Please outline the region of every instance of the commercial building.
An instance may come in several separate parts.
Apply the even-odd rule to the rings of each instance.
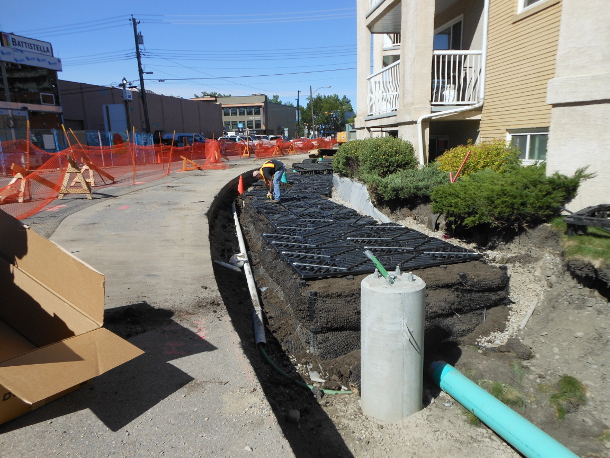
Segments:
[[[145,130],[145,120],[143,108],[138,91],[127,90],[127,100],[123,99],[123,89],[66,81],[59,81],[65,126],[77,130],[125,132],[135,127],[136,131],[141,132]],[[207,138],[218,137],[223,135],[221,105],[213,98],[201,99],[196,101],[147,92],[147,103],[152,133],[157,132],[171,133],[175,132],[203,134]]]
[[[610,132],[601,126],[610,113],[610,11],[605,0],[594,0],[583,3],[576,0],[438,0],[427,2],[412,0],[358,0],[358,92],[356,126],[358,138],[389,135],[398,136],[414,143],[421,164],[430,162],[447,149],[464,143],[501,139],[512,142],[521,148],[524,164],[547,160],[547,173],[558,171],[571,175],[578,167],[586,166],[598,176],[584,183],[572,207],[577,210],[588,205],[599,204],[610,192],[610,155],[608,151]]]
[[[24,137],[27,123],[29,119],[31,129],[59,129],[62,123],[62,110],[60,103],[58,81],[58,71],[62,70],[61,60],[53,56],[52,44],[8,33],[0,33],[0,140],[13,140]]]
[[[248,131],[252,134],[285,135],[293,138],[296,134],[296,120],[297,112],[295,107],[269,102],[267,96],[262,94],[256,94],[249,96],[217,97],[223,108],[222,120],[225,132]]]

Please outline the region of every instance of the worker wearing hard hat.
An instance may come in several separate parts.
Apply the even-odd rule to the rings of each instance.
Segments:
[[[281,193],[280,186],[281,180],[285,171],[285,167],[283,163],[275,159],[270,159],[264,163],[260,169],[253,172],[253,177],[256,179],[263,179],[268,190],[267,195],[268,198],[273,198],[273,202],[277,203],[281,203]]]

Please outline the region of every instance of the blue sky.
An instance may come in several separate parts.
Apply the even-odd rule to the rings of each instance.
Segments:
[[[61,58],[64,70],[58,74],[60,79],[101,85],[118,85],[123,77],[139,87],[132,16],[140,23],[136,26],[145,39],[141,47],[144,71],[154,73],[145,75],[145,88],[159,94],[189,98],[204,91],[212,91],[236,96],[263,93],[271,96],[277,93],[283,101],[295,104],[299,89],[301,104],[305,103],[311,85],[314,89],[330,85],[331,89],[320,89],[317,94],[347,96],[356,106],[356,1],[350,0],[296,2],[269,0],[260,2],[238,0],[230,2],[184,0],[166,1],[154,0],[123,2],[112,0],[101,2],[54,0],[29,0],[4,2],[0,19],[0,30],[51,43],[55,56]]]

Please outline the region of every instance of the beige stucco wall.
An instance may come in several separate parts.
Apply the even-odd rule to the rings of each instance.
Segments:
[[[576,0],[563,0],[563,7],[557,57],[556,75],[548,84],[548,102],[552,108],[547,160],[547,173],[559,172],[570,175],[578,168],[588,166],[588,171],[595,173],[596,177],[583,183],[576,199],[566,207],[574,211],[593,205],[610,203],[610,130],[607,125],[610,118],[610,11],[607,0],[590,0],[583,2]]]

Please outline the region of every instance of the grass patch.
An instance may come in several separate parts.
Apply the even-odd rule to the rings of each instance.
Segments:
[[[583,258],[589,260],[595,265],[603,265],[610,266],[610,232],[596,227],[588,227],[586,233],[582,235],[574,235],[569,237],[566,235],[567,225],[563,220],[561,216],[553,220],[551,224],[553,228],[562,234],[562,245],[566,258]]]
[[[555,392],[550,397],[550,403],[555,407],[557,418],[561,419],[565,418],[566,414],[577,409],[581,405],[583,405],[587,403],[586,390],[583,384],[578,380],[575,377],[564,375],[559,380],[555,388]]]
[[[511,369],[514,376],[514,379],[519,386],[522,386],[522,384],[525,373],[522,363],[518,360],[516,360],[511,363]]]
[[[525,401],[524,397],[520,391],[516,388],[509,385],[498,382],[492,382],[489,392],[496,398],[508,406],[514,409],[519,410],[523,409],[525,405]]]
[[[474,414],[468,410],[464,407],[462,407],[463,411],[463,413],[466,418],[467,423],[471,425],[472,426],[480,426],[482,423],[480,419]]]

